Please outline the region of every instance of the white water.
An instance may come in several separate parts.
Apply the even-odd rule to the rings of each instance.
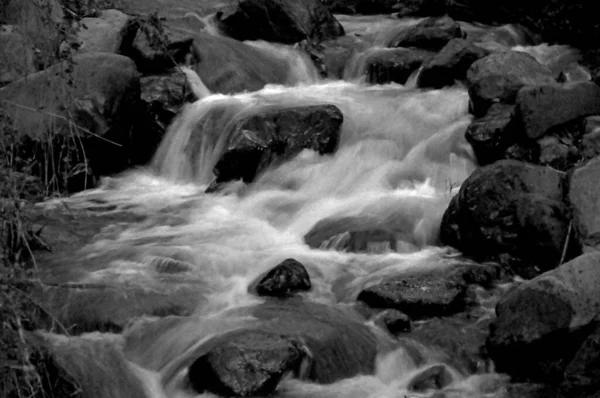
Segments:
[[[75,209],[98,209],[98,203],[105,207],[104,214],[125,212],[142,216],[141,221],[103,230],[95,240],[77,253],[82,268],[89,271],[75,282],[144,288],[168,296],[182,295],[195,306],[194,314],[186,318],[136,319],[118,343],[153,397],[179,398],[196,396],[184,385],[185,364],[194,348],[211,337],[255,321],[223,315],[225,311],[261,302],[247,291],[249,284],[264,272],[290,256],[305,264],[314,286],[306,299],[337,305],[350,304],[362,288],[402,272],[447,267],[454,264],[447,248],[438,246],[437,236],[441,218],[452,196],[475,167],[473,152],[463,137],[470,120],[467,91],[461,87],[424,91],[396,84],[369,86],[359,82],[360,72],[354,73],[353,81],[319,81],[315,70],[307,67],[306,58],[287,47],[260,42],[246,43],[296,66],[291,73],[300,84],[293,86],[270,85],[256,92],[231,95],[211,94],[199,79],[193,84],[200,100],[186,107],[170,127],[150,167],[105,180],[100,188],[82,193],[62,202]],[[213,168],[225,148],[232,125],[246,116],[269,108],[332,103],[345,115],[338,147],[334,154],[323,156],[307,150],[285,163],[267,170],[250,185],[233,181],[219,194],[203,193],[214,177]],[[283,381],[279,393],[283,397],[329,397],[344,398],[407,397],[407,382],[425,365],[415,365],[403,349],[380,354],[375,374],[358,376],[326,386],[291,380]],[[362,219],[397,232],[400,251],[375,254],[310,249],[302,239],[320,220],[346,217]],[[503,396],[497,389],[506,381],[496,374],[468,375],[449,368],[454,382],[446,389],[447,397]],[[368,18],[342,19],[347,31],[371,36],[374,45],[380,45],[397,27],[397,20],[384,19],[378,23]],[[436,363],[439,353],[424,348],[430,366]],[[176,266],[178,273],[167,275],[161,270]],[[521,49],[544,57],[544,51]],[[419,20],[402,21],[403,29]],[[411,397],[431,395],[410,393]]]

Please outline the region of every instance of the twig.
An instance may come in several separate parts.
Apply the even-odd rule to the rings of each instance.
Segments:
[[[567,251],[567,249],[569,245],[570,238],[572,226],[572,219],[569,224],[562,253],[558,266],[562,265],[565,259]]]

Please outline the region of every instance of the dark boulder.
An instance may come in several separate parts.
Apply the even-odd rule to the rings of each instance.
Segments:
[[[285,297],[300,291],[307,291],[311,289],[311,282],[308,272],[302,264],[296,260],[291,258],[285,260],[259,278],[255,287],[251,287],[250,290],[255,290],[259,296]]]
[[[493,163],[498,160],[504,158],[506,150],[517,141],[519,130],[515,120],[515,106],[497,103],[492,105],[483,117],[475,119],[469,126],[465,134],[466,139],[470,143],[481,166]]]
[[[247,182],[251,181],[263,170],[274,163],[281,162],[294,156],[304,149],[311,149],[321,154],[333,152],[337,145],[340,127],[343,120],[342,114],[337,107],[330,105],[315,105],[263,110],[254,115],[250,115],[233,126],[234,131],[230,132],[227,146],[215,168],[218,182],[241,179]]]
[[[449,41],[440,52],[424,65],[419,75],[417,83],[417,87],[438,88],[454,85],[456,80],[465,80],[467,71],[471,64],[489,54],[488,51],[475,45],[471,42],[460,38],[456,38]]]
[[[383,311],[376,315],[373,319],[374,323],[383,329],[388,331],[393,335],[409,332],[411,331],[411,320],[407,315],[400,311],[393,309],[388,309]]]
[[[511,104],[515,102],[517,94],[522,87],[529,85],[549,84],[555,81],[550,70],[536,61],[531,55],[522,52],[509,51],[493,53],[473,63],[467,73],[467,84],[474,114],[478,116],[484,115],[492,104],[496,102]]]
[[[600,324],[596,320],[591,327],[591,332],[583,342],[566,368],[565,373],[565,380],[567,385],[572,388],[585,389],[591,392],[597,391],[600,386]]]
[[[333,16],[328,9],[319,0],[242,0],[220,10],[216,14],[216,22],[219,29],[229,36],[240,41],[249,40],[261,40],[291,44],[307,39],[314,41],[319,41],[345,35],[342,26]]]
[[[600,87],[591,82],[575,82],[562,84],[543,84],[534,86],[524,87],[519,91],[516,98],[517,114],[526,134],[529,139],[536,139],[542,136],[551,128],[580,117],[592,115],[600,113]]]
[[[507,293],[499,302],[496,309],[497,317],[493,322],[487,344],[488,350],[499,371],[508,373],[520,379],[530,379],[555,383],[563,380],[564,372],[587,337],[593,330],[593,322],[600,309],[600,301],[597,292],[597,287],[600,280],[600,253],[589,253],[576,258],[521,285]]]
[[[432,51],[440,51],[451,39],[464,37],[459,24],[449,17],[445,16],[443,17],[433,17],[427,18],[419,23],[400,32],[388,42],[388,47],[413,47],[420,48]]]
[[[367,82],[374,84],[383,84],[393,82],[404,84],[413,73],[422,65],[432,59],[433,53],[428,51],[402,48],[397,49],[381,49],[369,56],[366,62],[366,66]]]
[[[570,213],[563,201],[564,173],[547,168],[511,160],[503,160],[476,170],[463,184],[457,196],[451,202],[442,219],[440,238],[443,243],[454,246],[465,254],[481,261],[487,260],[498,261],[522,276],[533,275],[558,266],[569,234]],[[569,236],[569,246],[565,253],[568,260],[579,253],[579,242],[573,236]]]
[[[568,201],[573,210],[573,225],[578,234],[581,238],[585,246],[598,248],[600,245],[600,214],[597,212],[600,204],[600,190],[597,182],[600,177],[600,158],[594,158],[586,164],[574,170],[570,175],[568,197]]]
[[[439,390],[447,386],[453,382],[453,376],[446,366],[442,365],[434,365],[417,374],[408,384],[407,389],[410,391],[423,393],[429,390]]]

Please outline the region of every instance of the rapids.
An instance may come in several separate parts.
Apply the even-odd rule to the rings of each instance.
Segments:
[[[46,207],[61,205],[106,215],[133,214],[139,217],[134,223],[125,221],[100,230],[94,240],[72,256],[68,270],[63,270],[63,282],[140,288],[163,297],[180,296],[193,310],[191,316],[162,318],[144,317],[132,321],[121,335],[106,335],[122,352],[149,396],[175,398],[196,396],[181,380],[195,351],[211,338],[259,321],[242,310],[263,300],[248,293],[247,288],[254,279],[286,258],[295,258],[307,267],[313,286],[306,300],[348,307],[362,288],[389,276],[416,269],[423,270],[452,266],[455,252],[438,244],[437,236],[441,218],[452,196],[476,166],[471,148],[463,137],[470,120],[467,89],[459,87],[425,91],[397,84],[368,86],[362,82],[364,53],[355,54],[343,81],[323,80],[294,48],[261,42],[246,43],[290,65],[293,85],[269,85],[258,91],[227,95],[211,93],[192,70],[185,70],[201,99],[185,107],[170,127],[150,166],[105,179],[100,187],[63,200],[44,203]],[[307,149],[288,162],[266,170],[252,183],[231,182],[219,193],[203,193],[215,177],[212,170],[224,149],[233,124],[246,115],[270,108],[316,104],[334,104],[345,115],[339,145],[334,154],[322,156]],[[430,396],[406,391],[407,383],[422,367],[438,363],[441,354],[424,346],[419,348],[427,364],[416,364],[402,347],[380,352],[374,374],[358,376],[327,385],[285,379],[277,393],[282,397],[332,397],[341,398]],[[398,251],[379,254],[347,253],[330,248],[310,249],[302,239],[321,219],[364,217],[402,232]],[[448,397],[502,397],[504,377],[491,373],[473,375],[451,367],[452,384],[445,389]],[[381,47],[397,29],[418,23],[414,18],[403,22],[387,17],[343,17],[339,18],[348,33],[368,37],[370,49]],[[515,33],[521,51],[527,51],[548,64],[565,52],[548,47],[527,47],[529,43]],[[96,344],[103,339],[95,334],[80,337]],[[483,316],[491,316],[492,300]],[[473,31],[485,28],[471,26]]]

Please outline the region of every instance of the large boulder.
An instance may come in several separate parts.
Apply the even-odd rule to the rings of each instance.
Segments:
[[[270,165],[276,162],[281,162],[298,154],[304,149],[310,149],[322,154],[333,152],[336,148],[343,116],[340,110],[332,105],[313,105],[284,108],[270,108],[248,116],[234,125],[229,137],[226,148],[216,165],[214,169],[218,182],[241,179],[247,182],[251,181],[262,171]]]
[[[515,102],[517,94],[522,87],[529,85],[549,84],[555,81],[550,70],[536,61],[531,55],[525,53],[512,51],[494,53],[473,63],[467,73],[467,84],[474,114],[478,116],[484,115],[492,104],[496,102],[511,104]]]
[[[261,321],[258,325],[242,329],[216,337],[199,347],[195,362],[189,367],[188,378],[197,392],[207,391],[228,396],[270,395],[274,392],[279,381],[287,374],[318,383],[330,383],[359,374],[367,374],[373,371],[377,350],[377,339],[359,317],[348,311],[320,304],[291,300],[282,301],[276,300],[251,308],[250,314]]]
[[[471,42],[461,38],[455,38],[448,42],[444,48],[422,67],[417,83],[418,87],[442,88],[441,87],[454,85],[456,80],[466,80],[466,73],[471,64],[489,54],[487,50],[475,45]]]
[[[402,48],[397,49],[381,49],[369,56],[366,62],[366,67],[367,81],[374,84],[383,84],[393,82],[404,84],[412,74],[423,64],[430,61],[434,54],[428,51]]]
[[[576,82],[560,84],[547,84],[524,87],[519,91],[516,98],[517,112],[527,137],[531,139],[536,139],[542,136],[551,128],[580,117],[592,115],[600,113],[600,87],[592,82]]]
[[[570,177],[569,186],[568,198],[570,206],[573,208],[574,226],[578,233],[581,237],[585,246],[594,247],[600,247],[600,193],[597,182],[600,175],[600,158],[595,158],[583,166],[574,170]]]
[[[491,106],[485,116],[475,119],[469,126],[465,134],[466,139],[470,143],[481,166],[493,163],[498,160],[504,158],[506,150],[517,141],[520,131],[516,125],[515,118],[515,106],[498,103]]]
[[[140,94],[139,75],[133,62],[124,56],[105,53],[91,53],[75,56],[72,63],[62,63],[18,81],[0,89],[0,100],[20,137],[33,141],[37,147],[56,148],[56,153],[46,150],[39,154],[40,159],[46,158],[52,167],[50,173],[64,174],[74,172],[76,168],[88,175],[103,175],[123,170],[130,164],[131,144],[128,133],[135,119]],[[52,157],[63,159],[67,154],[59,155],[59,151],[68,151],[70,164],[57,164],[51,161]]]
[[[511,160],[503,160],[476,170],[463,184],[459,192],[452,200],[442,219],[440,238],[443,243],[456,247],[465,254],[480,260],[498,261],[522,276],[530,276],[558,266],[563,253],[568,260],[579,253],[579,241],[569,233],[570,214],[567,207],[563,202],[564,173],[548,168]]]
[[[600,253],[589,253],[576,258],[517,287],[502,298],[496,308],[497,317],[493,322],[487,344],[489,352],[498,367],[499,371],[506,372],[518,378],[528,378],[554,382],[561,381],[567,368],[589,333],[589,329],[600,310],[600,298],[597,287],[600,283]]]
[[[388,42],[388,47],[413,47],[425,49],[433,51],[440,51],[451,39],[463,37],[463,34],[460,25],[448,16],[442,17],[433,17],[427,18],[419,23],[404,30],[399,33]]]
[[[128,32],[129,16],[117,10],[107,10],[102,12],[97,18],[83,18],[81,21],[81,26],[77,36],[79,44],[78,52],[98,52],[119,53]]]
[[[216,23],[219,29],[229,36],[240,41],[249,40],[261,40],[291,44],[307,39],[318,41],[345,35],[342,26],[333,16],[327,8],[319,0],[242,0],[218,11],[216,15]]]
[[[24,34],[20,30],[19,26],[5,25],[0,25],[0,87],[36,72],[34,45],[32,41]]]

